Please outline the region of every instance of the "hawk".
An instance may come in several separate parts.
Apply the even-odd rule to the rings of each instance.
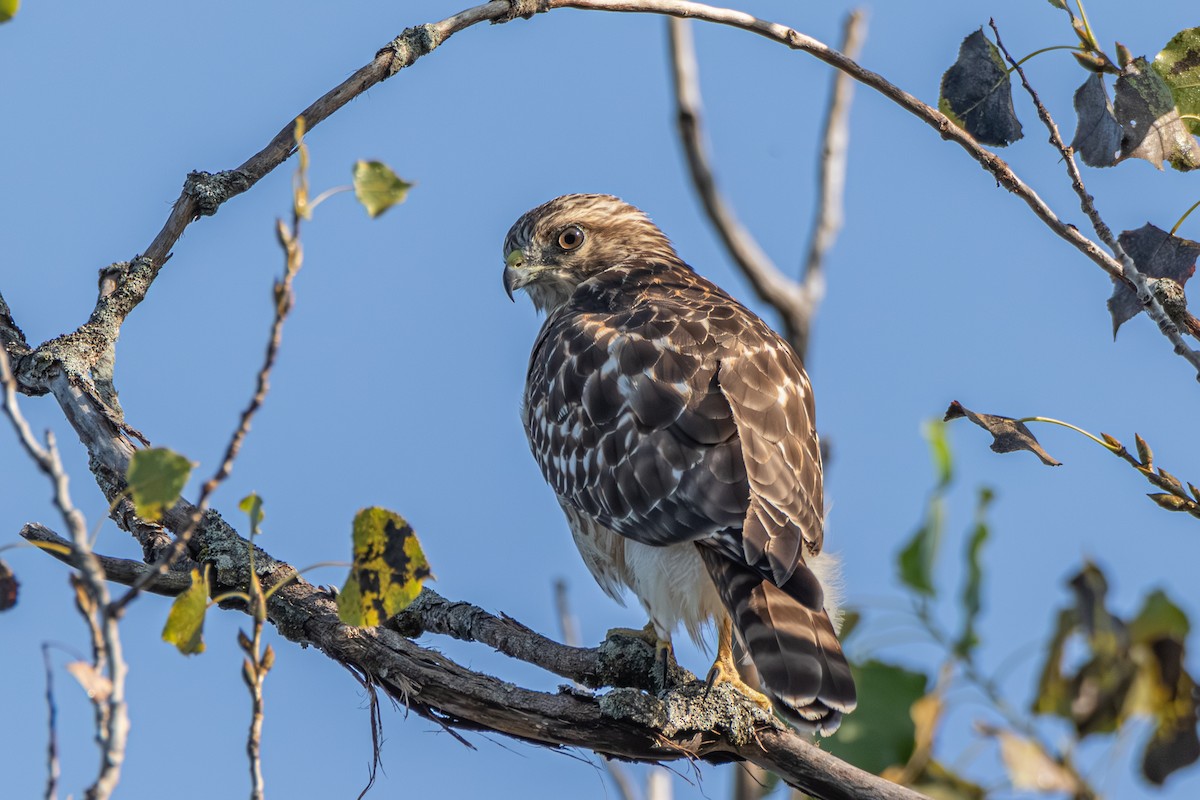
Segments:
[[[647,629],[665,658],[673,630],[681,623],[695,640],[708,620],[718,620],[718,653],[708,681],[728,681],[799,727],[828,735],[856,705],[855,686],[831,621],[830,559],[821,557],[823,534],[822,470],[811,387],[802,364],[789,345],[754,314],[682,261],[665,235],[638,209],[609,195],[577,194],[559,197],[529,211],[512,226],[504,242],[504,286],[509,295],[522,288],[545,317],[529,361],[522,416],[532,453],[561,504],[584,562],[605,592],[620,602],[623,588],[633,590],[651,619]],[[733,658],[733,631],[757,670],[766,698],[740,681]]]

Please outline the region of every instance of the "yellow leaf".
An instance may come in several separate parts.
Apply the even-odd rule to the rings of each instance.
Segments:
[[[358,160],[353,168],[353,185],[356,196],[368,212],[370,217],[375,218],[392,206],[403,202],[413,185],[403,180],[383,162]]]
[[[401,516],[386,509],[371,506],[358,512],[353,523],[353,560],[349,576],[338,598],[339,617],[348,624],[365,627],[380,624],[410,604],[418,595],[424,580],[433,576],[414,531]]]
[[[197,654],[203,652],[205,647],[202,637],[204,620],[209,598],[208,576],[197,569],[192,569],[192,586],[177,597],[171,607],[162,635],[164,641],[173,644],[185,655]]]

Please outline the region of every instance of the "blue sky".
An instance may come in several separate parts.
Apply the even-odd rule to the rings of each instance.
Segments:
[[[696,268],[771,318],[727,261],[691,192],[674,134],[661,18],[563,11],[498,27],[478,26],[353,103],[310,134],[313,191],[347,182],[355,159],[380,158],[417,184],[407,203],[374,222],[346,195],[325,203],[303,233],[306,257],[270,398],[215,506],[237,522],[236,500],[255,490],[266,500],[264,548],[295,565],[348,558],[350,522],[357,508],[383,504],[405,515],[420,534],[442,592],[555,633],[552,581],[566,578],[586,642],[597,642],[607,628],[645,621],[602,596],[577,557],[556,504],[529,455],[516,412],[537,318],[525,298],[512,306],[502,292],[500,244],[510,224],[528,208],[567,191],[613,192],[648,211]],[[1173,474],[1199,482],[1194,376],[1144,316],[1127,324],[1114,345],[1106,308],[1110,279],[1049,232],[958,149],[882,98],[860,87],[853,111],[846,226],[828,264],[828,290],[808,355],[822,435],[830,442],[828,546],[843,554],[848,601],[864,608],[880,656],[931,669],[938,652],[903,619],[893,556],[917,524],[933,476],[919,426],[956,399],[979,411],[1053,416],[1130,441],[1138,430]],[[94,303],[96,269],[144,250],[161,225],[188,170],[234,168],[305,106],[359,67],[403,28],[458,12],[457,2],[282,4],[217,2],[27,5],[0,33],[0,287],[31,342],[77,327]],[[981,659],[1018,705],[1028,701],[1054,610],[1070,600],[1063,582],[1088,557],[1107,569],[1116,611],[1131,614],[1148,588],[1162,586],[1195,617],[1197,520],[1157,510],[1133,472],[1087,441],[1062,430],[1038,431],[1046,448],[1066,465],[1051,471],[1026,454],[992,455],[985,433],[960,422],[950,430],[958,467],[940,583],[953,596],[976,486],[997,488],[987,551]],[[272,225],[289,207],[291,163],[186,232],[147,300],[127,321],[118,351],[117,384],[131,424],[211,471],[250,392],[269,324],[271,284],[282,264]],[[696,33],[717,176],[744,221],[783,268],[796,271],[806,248],[828,67],[741,31],[701,27]],[[234,636],[244,617],[213,613],[204,656],[186,659],[158,639],[168,602],[146,597],[132,608],[123,627],[130,665],[132,736],[120,797],[224,797],[244,792],[247,707]],[[96,768],[88,703],[60,666],[87,647],[60,564],[28,549],[3,553],[24,584],[20,606],[0,617],[0,695],[8,722],[0,731],[7,796],[35,797],[44,782],[43,642],[54,642],[64,790],[78,793]],[[278,664],[267,680],[264,764],[269,794],[351,798],[364,783],[371,750],[367,714],[358,684],[324,657],[277,639]],[[472,735],[470,751],[426,721],[387,709],[381,795],[613,797],[594,756],[548,752],[493,736]],[[994,15],[1014,53],[1074,41],[1061,14],[1044,2],[939,2],[872,5],[864,63],[930,103],[961,39]],[[1195,179],[1136,163],[1084,174],[1112,228],[1170,227],[1195,198]],[[1106,47],[1114,38],[1151,57],[1178,30],[1196,22],[1183,4],[1134,5],[1092,0],[1087,10]],[[1056,156],[1024,97],[1016,97],[1027,137],[1003,155],[1065,219],[1087,229]],[[3,432],[0,544],[33,519],[60,529],[45,483]],[[33,425],[59,433],[77,501],[96,525],[106,512],[78,444],[51,399],[23,400]],[[992,784],[1003,779],[992,748],[972,745],[971,721],[993,717],[965,690],[943,736],[954,764]],[[756,1],[739,6],[832,43],[848,5]],[[1068,135],[1073,128],[1070,94],[1085,77],[1067,53],[1034,59],[1029,73]],[[1137,736],[1116,749],[1085,749],[1080,759],[1111,797],[1149,794],[1128,763],[1143,744]],[[472,644],[428,640],[468,666],[550,690],[561,680]],[[731,768],[680,768],[677,797],[725,797]],[[99,533],[98,550],[136,558],[132,540],[108,522]],[[1177,775],[1158,797],[1196,797],[1200,772]],[[683,664],[703,671],[705,656],[683,645]],[[313,581],[341,582],[341,570],[324,570]],[[1180,233],[1200,240],[1195,217]]]

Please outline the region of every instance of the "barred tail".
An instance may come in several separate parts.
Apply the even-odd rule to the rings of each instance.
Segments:
[[[798,728],[828,735],[837,730],[843,714],[851,712],[857,705],[853,679],[828,615],[823,606],[823,592],[819,581],[807,566],[801,563],[781,587],[751,567],[733,560],[720,551],[702,546],[700,550],[708,570],[730,615],[739,640],[747,651],[759,674],[764,691],[782,716]]]

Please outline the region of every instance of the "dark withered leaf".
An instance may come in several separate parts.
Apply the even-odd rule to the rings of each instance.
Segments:
[[[1075,609],[1067,608],[1059,612],[1053,634],[1047,648],[1046,659],[1038,683],[1036,695],[1031,708],[1035,713],[1056,715],[1065,718],[1070,718],[1071,694],[1070,680],[1063,672],[1062,663],[1067,640],[1079,625],[1078,613]]]
[[[1058,466],[1062,464],[1047,453],[1024,423],[1008,417],[976,413],[964,407],[957,401],[952,401],[945,415],[944,422],[961,417],[966,417],[992,434],[994,441],[990,448],[996,453],[1005,453],[1026,450],[1037,455],[1042,462],[1049,466]]]
[[[1171,773],[1196,761],[1200,756],[1200,739],[1197,734],[1197,714],[1194,700],[1191,700],[1191,713],[1182,715],[1168,724],[1160,725],[1147,745],[1143,758],[1142,769],[1143,775],[1154,784],[1161,785]]]
[[[1136,697],[1140,702],[1130,710],[1134,713],[1148,713],[1156,719],[1156,729],[1143,754],[1142,769],[1144,776],[1154,784],[1162,784],[1171,773],[1196,761],[1200,756],[1200,740],[1197,736],[1198,709],[1195,682],[1186,669],[1184,641],[1191,627],[1186,614],[1159,590],[1147,597],[1143,608],[1130,627],[1134,641],[1141,646],[1141,654],[1137,659],[1142,669],[1140,675],[1145,689]]]
[[[1125,637],[1124,624],[1107,610],[1106,599],[1108,589],[1107,580],[1100,568],[1088,561],[1079,572],[1069,580],[1069,586],[1075,592],[1077,616],[1094,647],[1099,639],[1111,637],[1113,642],[1099,642],[1102,647],[1112,643],[1115,650],[1116,640]]]
[[[1178,170],[1185,171],[1200,167],[1200,149],[1182,121],[1170,88],[1157,71],[1151,68],[1144,57],[1139,57],[1122,70],[1115,87],[1115,115],[1122,128],[1120,160],[1133,157],[1145,159],[1160,169],[1165,160]]]
[[[983,145],[1006,146],[1022,138],[1022,129],[1013,109],[1011,82],[999,50],[979,29],[964,39],[956,61],[942,76],[938,108]]]
[[[10,567],[0,558],[0,611],[7,611],[17,604],[19,590],[19,583]]]
[[[1172,235],[1148,223],[1139,229],[1122,232],[1119,237],[1120,246],[1133,260],[1138,271],[1150,278],[1167,278],[1184,287],[1187,281],[1195,273],[1197,259],[1200,255],[1200,243]],[[1113,322],[1114,339],[1120,326],[1144,309],[1135,291],[1122,281],[1114,281],[1113,294],[1107,302]]]
[[[1121,147],[1121,127],[1117,120],[1101,74],[1094,72],[1074,94],[1074,106],[1077,116],[1077,129],[1070,145],[1086,165],[1094,167],[1110,167],[1117,163]]]

